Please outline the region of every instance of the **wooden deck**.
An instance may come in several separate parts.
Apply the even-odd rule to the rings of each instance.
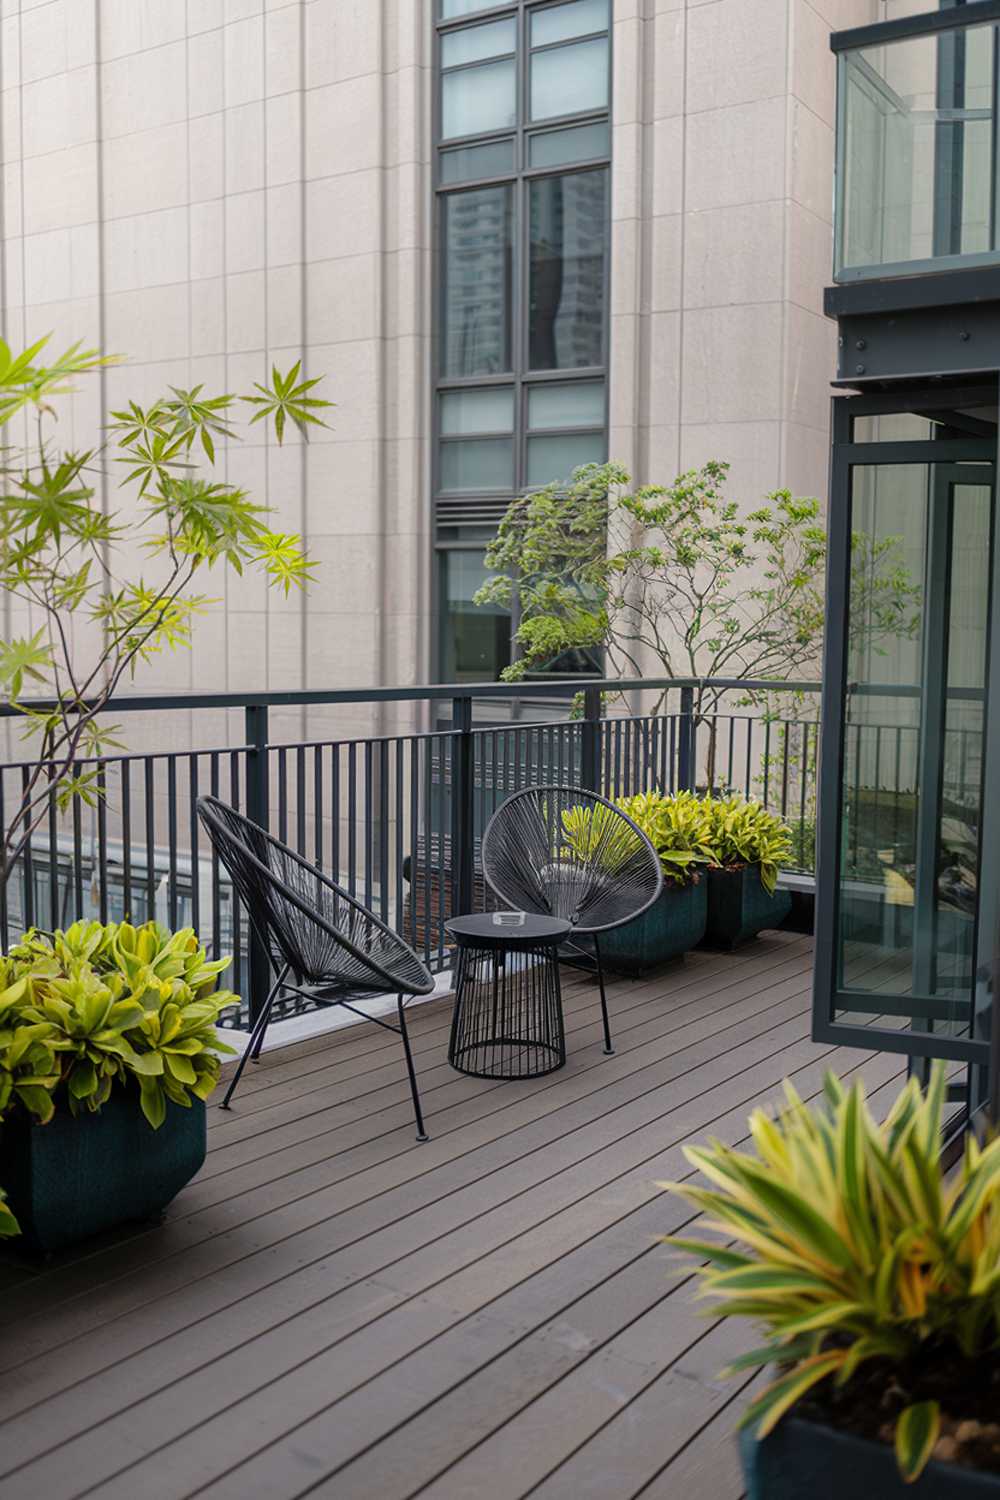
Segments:
[[[809,1040],[810,940],[773,934],[739,955],[699,954],[651,979],[613,987],[616,1056],[602,1055],[596,990],[586,977],[566,984],[569,1062],[563,1071],[533,1082],[495,1084],[457,1076],[445,1062],[449,1004],[435,1001],[410,1013],[431,1142],[415,1143],[399,1039],[366,1025],[268,1055],[242,1088],[232,1115],[211,1110],[211,1150],[204,1172],[174,1204],[167,1222],[36,1270],[5,1256],[0,1271],[0,1495],[5,1500],[187,1500],[287,1500],[306,1495],[336,1500],[630,1500],[736,1500],[742,1491],[730,1435],[746,1392],[717,1376],[749,1334],[700,1315],[656,1236],[682,1225],[684,1208],[657,1190],[656,1180],[685,1173],[681,1144],[713,1133],[734,1143],[744,1137],[747,1112],[789,1073],[805,1096],[817,1093],[826,1067],[864,1076],[885,1101],[901,1075],[900,1058],[820,1047]]]

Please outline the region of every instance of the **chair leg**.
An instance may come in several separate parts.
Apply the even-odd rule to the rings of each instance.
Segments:
[[[605,1055],[614,1055],[614,1048],[612,1042],[603,968],[601,957],[598,936],[594,934],[594,949],[600,996],[605,1043],[604,1049]]]
[[[412,1054],[407,1027],[404,1004],[404,996],[400,994],[397,1000],[400,1033],[402,1037],[417,1128],[417,1141],[423,1143],[429,1139],[425,1129]]]
[[[261,1012],[252,1030],[246,1047],[221,1103],[219,1107],[226,1110],[230,1109],[230,1100],[239,1082],[248,1060],[257,1061],[267,1027],[273,1002],[287,970],[283,970],[282,974],[272,987]]]

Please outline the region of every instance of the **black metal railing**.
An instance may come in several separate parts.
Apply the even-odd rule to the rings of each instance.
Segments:
[[[818,684],[645,679],[622,683],[534,682],[520,689],[517,715],[510,714],[510,685],[252,694],[204,694],[117,699],[115,717],[139,715],[170,746],[182,731],[190,746],[100,757],[88,763],[102,791],[92,807],[77,801],[61,812],[53,786],[43,822],[34,830],[0,900],[0,936],[5,947],[29,926],[62,927],[79,917],[159,919],[171,926],[194,925],[212,952],[232,953],[231,986],[244,997],[243,1011],[225,1018],[233,1025],[255,1014],[267,989],[267,958],[254,947],[229,883],[197,822],[196,801],[206,791],[222,797],[329,872],[408,940],[433,968],[447,963],[444,923],[452,912],[482,907],[486,899],[478,869],[478,844],[490,815],[509,793],[529,784],[577,784],[616,797],[644,790],[710,787],[755,795],[792,822],[797,870],[812,870]],[[358,706],[412,717],[405,731],[287,740],[272,733],[276,710],[318,708],[355,713]],[[15,760],[0,766],[0,821],[12,815],[34,766]],[[200,748],[198,717],[226,710],[229,744]]]

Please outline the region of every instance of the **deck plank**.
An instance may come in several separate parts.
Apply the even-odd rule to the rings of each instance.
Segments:
[[[696,1317],[688,1285],[673,1279],[656,1235],[686,1222],[684,1205],[659,1193],[657,1179],[684,1174],[683,1144],[710,1131],[733,1143],[745,1139],[746,1114],[790,1073],[807,1097],[819,1092],[825,1067],[864,1076],[879,1098],[893,1092],[902,1059],[812,1044],[809,1035],[810,943],[798,937],[772,935],[739,955],[704,954],[638,983],[613,985],[617,1055],[604,1058],[592,983],[575,976],[565,986],[570,1063],[550,1078],[505,1085],[456,1077],[444,1062],[448,1008],[436,1002],[413,1010],[411,1025],[433,1136],[427,1147],[413,1143],[397,1041],[366,1024],[268,1055],[249,1083],[241,1110],[213,1125],[208,1170],[180,1197],[163,1228],[100,1243],[36,1273],[9,1262],[15,1286],[0,1309],[0,1366],[18,1376],[0,1381],[0,1491],[6,1500],[134,1500],[290,1500],[307,1493],[336,1500],[472,1500],[685,1494],[695,1500],[737,1500],[739,1479],[728,1438],[741,1394],[716,1375],[745,1332]]]

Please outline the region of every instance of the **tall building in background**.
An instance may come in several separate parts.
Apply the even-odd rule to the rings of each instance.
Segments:
[[[130,356],[73,404],[62,426],[66,443],[92,443],[102,409],[176,385],[245,389],[275,362],[326,374],[332,426],[306,447],[253,444],[225,454],[225,473],[276,508],[282,526],[303,532],[320,571],[309,597],[285,601],[252,584],[229,585],[222,605],[200,625],[193,654],[164,660],[144,683],[179,690],[349,686],[495,676],[509,651],[509,621],[473,609],[485,542],[512,495],[608,455],[645,480],[664,480],[713,456],[732,462],[732,492],[748,505],[776,486],[823,495],[827,476],[828,383],[835,368],[835,331],[820,312],[832,261],[834,74],[828,32],[906,10],[874,0],[203,0],[4,0],[2,12],[2,327],[14,344],[53,330],[58,343],[80,338]]]

